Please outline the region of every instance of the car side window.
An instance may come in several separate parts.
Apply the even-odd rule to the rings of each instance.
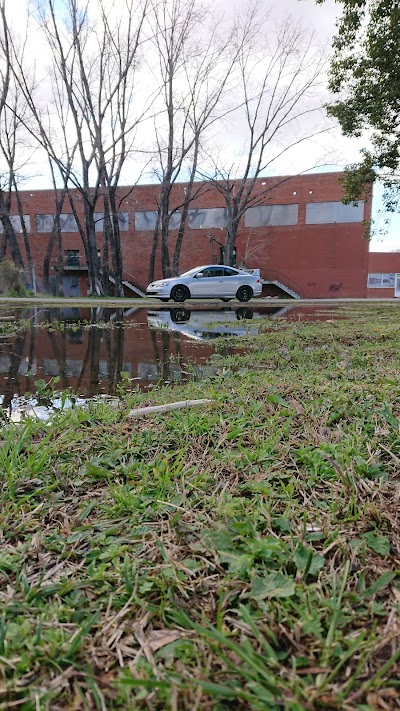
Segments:
[[[223,269],[221,268],[210,268],[202,271],[201,274],[205,277],[219,277],[223,276]]]
[[[224,268],[224,276],[237,276],[237,272],[235,270],[227,268]]]

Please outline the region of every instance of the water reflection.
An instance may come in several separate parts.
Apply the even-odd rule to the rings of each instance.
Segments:
[[[13,312],[16,319],[26,319],[27,328],[16,335],[0,335],[0,404],[8,414],[20,406],[21,400],[26,393],[34,394],[49,382],[57,390],[67,390],[84,398],[91,398],[98,395],[118,395],[122,379],[129,379],[131,385],[147,390],[159,382],[169,383],[208,376],[217,372],[218,367],[212,357],[215,351],[212,340],[218,336],[239,336],[256,334],[264,320],[280,317],[297,318],[306,311],[291,304],[282,308],[273,306],[255,309],[248,305],[235,309],[230,308],[207,310],[179,307],[147,310],[134,306],[128,309],[111,310],[101,307],[91,309],[63,308],[20,310]],[[226,355],[234,352],[233,342],[227,338],[219,352]]]
[[[15,335],[4,335],[0,337],[0,403],[5,411],[11,412],[26,393],[34,393],[45,384],[52,383],[56,390],[68,390],[88,399],[100,394],[118,395],[118,386],[123,378],[143,389],[153,387],[158,381],[169,382],[201,377],[211,373],[213,367],[207,362],[214,351],[213,346],[205,342],[200,345],[193,343],[184,333],[172,332],[165,328],[156,329],[148,327],[148,315],[146,309],[112,310],[103,308],[89,309],[68,308],[63,309],[22,310],[14,313],[16,319],[26,319],[27,329]]]
[[[148,310],[147,320],[150,328],[178,332],[193,340],[207,340],[223,336],[237,336],[254,335],[258,333],[257,322],[282,315],[288,311],[288,307],[268,307],[259,312],[250,307],[240,307],[234,310],[230,309],[220,310],[190,310],[183,307],[178,307],[170,309]],[[252,324],[245,323],[251,320]]]

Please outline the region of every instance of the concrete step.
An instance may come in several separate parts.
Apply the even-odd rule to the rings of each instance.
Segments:
[[[141,297],[145,297],[145,292],[133,283],[126,280],[122,280],[122,285],[131,290],[136,295]],[[109,279],[111,283],[115,284],[115,278],[111,275],[109,275]]]
[[[270,285],[274,285],[278,287],[283,291],[289,295],[293,297],[291,298],[297,299],[301,298],[301,295],[283,283],[278,280],[273,280],[263,279],[261,280],[262,284]]]

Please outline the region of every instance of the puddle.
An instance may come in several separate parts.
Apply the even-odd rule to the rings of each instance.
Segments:
[[[87,309],[81,308],[12,310],[14,318],[26,320],[26,329],[15,335],[0,334],[0,405],[9,419],[19,419],[22,411],[45,419],[49,412],[49,405],[34,397],[38,390],[45,393],[47,388],[74,393],[74,401],[53,401],[51,409],[72,406],[77,396],[81,405],[87,398],[117,396],[120,381],[129,379],[131,386],[146,390],[161,382],[168,383],[202,378],[215,374],[219,368],[213,356],[215,352],[212,340],[221,336],[227,339],[219,353],[229,355],[239,351],[229,341],[229,336],[242,336],[255,335],[266,320],[280,318],[318,318],[318,307],[294,307],[291,302],[288,306],[242,307],[205,310],[193,307],[157,308],[145,309],[136,307],[114,310],[103,308]],[[1,323],[5,323],[10,310],[2,309],[0,313]],[[333,317],[325,310],[321,318],[326,319]]]

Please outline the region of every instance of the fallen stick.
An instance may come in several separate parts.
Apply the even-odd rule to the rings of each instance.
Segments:
[[[201,399],[199,400],[188,400],[175,402],[157,406],[150,406],[136,409],[129,412],[128,417],[138,417],[152,413],[163,412],[176,409],[199,406],[213,402],[209,399]]]

